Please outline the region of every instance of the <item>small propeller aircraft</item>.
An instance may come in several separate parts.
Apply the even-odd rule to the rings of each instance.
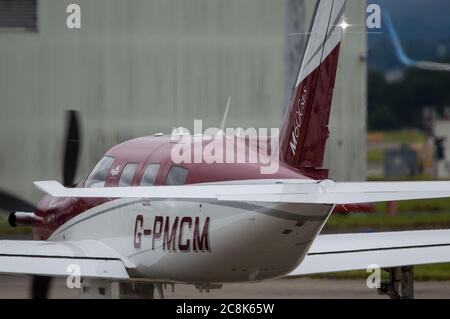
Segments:
[[[79,155],[80,139],[78,115],[70,111],[67,131],[62,185],[55,181],[34,182],[36,186],[47,194],[36,206],[3,192],[0,198],[1,208],[12,212],[9,217],[10,225],[32,225],[35,241],[0,241],[0,274],[33,275],[33,298],[46,298],[52,277],[68,277],[68,270],[76,264],[81,280],[81,297],[106,298],[111,296],[111,283],[118,282],[120,298],[153,298],[155,287],[162,297],[164,284],[193,284],[200,290],[214,289],[231,282],[254,282],[277,277],[359,269],[374,265],[389,271],[390,277],[380,288],[381,292],[397,298],[413,297],[413,265],[450,262],[450,230],[444,230],[359,234],[319,235],[329,216],[337,206],[386,201],[450,197],[450,182],[336,182],[329,179],[327,170],[322,168],[332,99],[342,35],[342,24],[345,8],[345,0],[320,0],[317,4],[296,86],[279,135],[280,167],[273,175],[261,175],[261,163],[209,163],[175,164],[170,151],[178,144],[171,137],[158,135],[134,139],[114,147],[105,154],[85,180],[75,185],[74,179]],[[242,143],[236,152],[259,153],[252,143]],[[205,142],[203,138],[193,138],[190,146]],[[224,139],[241,139],[235,136]]]

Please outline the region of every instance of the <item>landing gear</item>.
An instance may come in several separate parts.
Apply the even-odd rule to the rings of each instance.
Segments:
[[[383,269],[389,273],[389,277],[388,281],[381,282],[381,286],[378,290],[379,294],[388,296],[392,299],[414,299],[414,271],[413,266],[406,266],[402,267],[399,267]]]
[[[91,279],[83,278],[81,284],[81,292],[80,299],[111,299],[111,281],[99,279]]]
[[[154,294],[155,286],[152,284],[136,283],[132,283],[124,282],[119,284],[119,299],[154,299]]]
[[[162,283],[134,282],[118,282],[117,286],[112,287],[113,282],[108,280],[84,278],[81,281],[81,290],[80,299],[111,299],[113,295],[117,297],[116,293],[118,292],[119,299],[155,299],[155,289],[158,294],[160,299],[164,299],[164,291],[166,288],[166,284]],[[172,290],[174,289],[174,285],[172,283]]]

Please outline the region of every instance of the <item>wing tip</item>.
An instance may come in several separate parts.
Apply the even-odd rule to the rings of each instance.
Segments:
[[[55,197],[61,197],[62,194],[61,194],[64,189],[64,188],[59,182],[55,181],[35,181],[34,183],[35,187],[43,192]]]

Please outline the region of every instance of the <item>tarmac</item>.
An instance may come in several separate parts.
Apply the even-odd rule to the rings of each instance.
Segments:
[[[201,293],[191,285],[176,285],[174,293],[169,285],[165,291],[165,298],[170,299],[380,299],[384,299],[388,297],[379,295],[376,290],[367,288],[365,280],[336,280],[301,278],[293,279],[279,279],[250,284],[232,284],[224,285],[222,289]],[[30,278],[26,276],[0,276],[0,299],[21,299],[29,297],[30,285]],[[427,281],[429,282],[415,282],[415,299],[450,299],[450,282]],[[49,297],[55,299],[78,299],[80,291],[76,289],[67,289],[64,278],[54,279]],[[113,298],[117,297],[117,291],[113,289]],[[155,291],[155,297],[160,297]]]

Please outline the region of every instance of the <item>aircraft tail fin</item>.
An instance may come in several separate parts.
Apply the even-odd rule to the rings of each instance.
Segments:
[[[285,117],[280,136],[280,160],[292,167],[317,174],[323,172],[322,168],[326,142],[329,134],[328,126],[333,92],[337,70],[340,45],[343,29],[340,25],[344,20],[345,0],[319,0],[314,14],[301,66],[288,110]]]
[[[387,12],[383,11],[383,20],[388,30],[389,35],[392,42],[393,43],[396,54],[401,63],[405,65],[406,66],[410,66],[414,63],[413,62],[406,54],[402,46],[400,39],[390,16]]]

